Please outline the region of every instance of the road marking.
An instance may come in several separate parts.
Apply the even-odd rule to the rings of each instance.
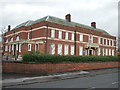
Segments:
[[[117,84],[119,82],[114,82],[111,84]]]

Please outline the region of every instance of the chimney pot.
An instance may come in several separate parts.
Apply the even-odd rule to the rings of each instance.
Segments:
[[[96,28],[96,22],[91,22],[91,27]]]
[[[65,17],[66,21],[71,22],[71,15],[69,14],[68,13]]]
[[[11,27],[12,26],[8,25],[8,33],[10,31]]]

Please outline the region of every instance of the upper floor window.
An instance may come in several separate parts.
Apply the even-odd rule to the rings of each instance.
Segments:
[[[80,34],[80,39],[79,37],[80,41],[83,41],[83,36],[84,35]]]
[[[106,45],[108,45],[108,40],[106,38]]]
[[[6,39],[6,43],[8,43],[8,39]]]
[[[30,32],[28,32],[28,39],[30,39]]]
[[[109,45],[109,40],[107,40],[107,45]]]
[[[111,40],[109,40],[109,45],[111,45]]]
[[[102,43],[104,46],[104,38],[102,38]]]
[[[10,42],[13,42],[13,38],[11,38]]]
[[[16,39],[16,41],[19,41],[19,36],[17,36]]]
[[[112,40],[112,46],[114,46],[114,40]]]
[[[55,30],[51,30],[51,37],[54,38],[55,36]]]
[[[72,33],[72,38],[70,39],[74,40],[74,33]]]
[[[100,45],[101,40],[100,36],[99,38],[98,36],[98,42]]]
[[[93,36],[91,34],[89,37],[89,42],[92,43],[93,43]]]
[[[61,39],[62,39],[62,31],[59,31],[58,38]]]
[[[66,32],[65,35],[65,39],[68,40],[68,32]]]
[[[8,46],[6,44],[5,49],[5,51],[8,51]]]
[[[106,39],[104,39],[104,43],[106,46]]]

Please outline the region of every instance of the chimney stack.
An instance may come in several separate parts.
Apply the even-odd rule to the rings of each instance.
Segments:
[[[71,15],[69,14],[68,13],[65,17],[66,21],[71,22]]]
[[[96,28],[96,22],[92,22],[91,25],[91,27]]]
[[[12,26],[8,25],[8,33],[10,31],[11,27]]]

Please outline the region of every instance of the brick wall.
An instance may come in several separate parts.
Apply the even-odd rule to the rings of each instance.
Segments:
[[[68,63],[52,64],[31,64],[19,63],[7,62],[3,62],[2,64],[3,68],[3,72],[7,72],[22,73],[48,73],[63,72],[70,71],[79,70],[83,70],[94,69],[107,68],[120,67],[120,63],[119,65],[118,62],[102,62],[86,63]]]

